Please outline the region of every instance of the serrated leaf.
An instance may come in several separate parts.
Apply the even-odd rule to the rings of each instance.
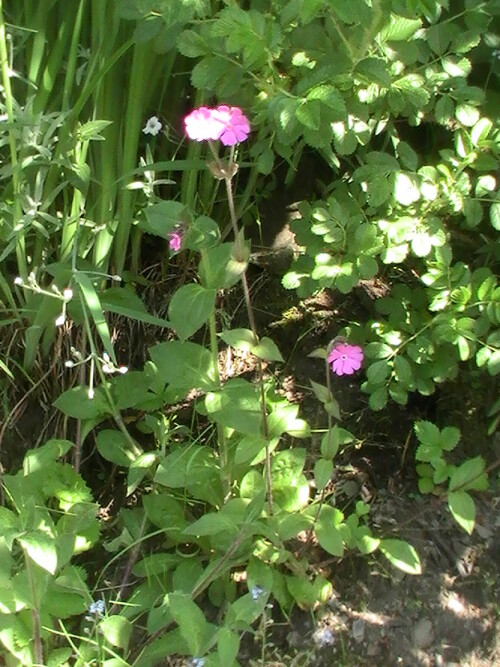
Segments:
[[[419,19],[411,19],[401,16],[395,14],[391,14],[389,23],[380,31],[379,38],[382,43],[389,41],[404,41],[409,40],[422,25],[422,21]]]
[[[391,83],[391,77],[387,69],[385,61],[383,59],[374,57],[368,57],[358,62],[354,70],[354,74],[362,78],[367,84],[375,83],[383,87],[389,87]]]
[[[449,488],[450,492],[456,491],[479,490],[486,490],[488,487],[488,479],[485,470],[485,461],[480,455],[466,461],[453,471],[450,477]]]
[[[19,542],[30,558],[40,567],[53,575],[56,573],[58,562],[56,544],[56,540],[50,535],[41,530],[34,530],[17,538]]]
[[[495,202],[491,204],[489,213],[491,226],[498,231],[500,231],[500,202]]]
[[[434,447],[440,447],[440,433],[439,429],[436,425],[429,421],[424,420],[420,420],[415,422],[414,429],[418,439],[424,444],[433,446]]]
[[[418,555],[415,549],[411,545],[404,541],[397,539],[385,539],[380,542],[379,549],[388,560],[396,567],[404,572],[414,575],[418,575],[422,573],[421,563]]]
[[[309,101],[306,101],[296,108],[295,115],[302,125],[312,130],[317,131],[320,129],[320,103],[316,100]]]
[[[387,403],[388,397],[388,391],[386,387],[381,387],[370,394],[369,400],[369,404],[370,408],[374,411],[378,411],[384,408]]]
[[[395,174],[394,187],[394,195],[397,201],[403,206],[409,206],[417,201],[420,197],[420,192],[418,184],[418,179],[414,176],[403,172],[399,172]]]

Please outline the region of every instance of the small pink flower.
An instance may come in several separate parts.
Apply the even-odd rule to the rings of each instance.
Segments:
[[[214,111],[214,118],[222,124],[223,128],[219,137],[222,144],[227,146],[231,146],[242,141],[246,140],[250,131],[250,125],[248,120],[239,107],[230,107],[226,105],[219,105]]]
[[[174,230],[168,233],[169,248],[173,252],[177,252],[180,250],[182,243],[182,233],[178,230]]]
[[[220,105],[215,109],[202,106],[194,110],[185,117],[184,121],[186,133],[189,138],[197,141],[212,140],[220,140],[223,145],[230,146],[245,140],[250,132],[250,125],[248,120],[239,107],[230,107],[226,105]]]
[[[221,122],[215,119],[213,114],[214,110],[203,106],[194,110],[185,117],[184,121],[186,133],[189,138],[197,141],[214,140],[218,140],[224,128]]]
[[[333,372],[339,376],[346,375],[351,375],[360,368],[364,357],[362,347],[355,345],[351,345],[343,343],[339,343],[333,347],[328,356],[327,361],[331,364]]]

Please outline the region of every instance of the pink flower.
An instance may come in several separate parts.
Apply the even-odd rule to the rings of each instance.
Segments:
[[[169,247],[172,252],[177,252],[180,250],[182,242],[182,233],[178,230],[174,230],[168,233]]]
[[[215,119],[219,121],[223,126],[219,139],[223,145],[231,146],[242,141],[246,140],[250,131],[250,125],[248,120],[239,107],[230,107],[226,105],[220,105],[213,111]]]
[[[339,343],[333,347],[328,356],[327,361],[331,364],[333,372],[339,376],[346,375],[351,375],[360,368],[364,357],[362,347],[355,345],[351,345],[343,343]]]
[[[250,125],[248,120],[239,107],[230,107],[226,105],[219,105],[217,108],[199,107],[186,116],[184,120],[186,133],[189,138],[197,141],[212,140],[220,140],[223,145],[230,146],[245,140],[250,132]]]
[[[186,133],[189,138],[197,141],[212,140],[218,140],[224,128],[222,124],[213,117],[214,110],[203,106],[194,110],[185,117],[184,121]]]

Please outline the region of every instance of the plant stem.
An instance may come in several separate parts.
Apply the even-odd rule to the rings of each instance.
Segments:
[[[269,510],[269,514],[273,515],[273,500],[271,470],[271,458],[269,444],[269,430],[266,403],[263,368],[261,359],[257,357],[257,370],[259,382],[261,410],[262,414],[262,426],[263,436],[265,440],[265,471],[267,498]],[[241,262],[244,262],[243,245],[238,227],[232,188],[231,175],[224,176],[231,221],[235,238],[236,259]],[[253,311],[248,283],[245,269],[240,278],[243,290],[245,304],[248,318],[251,330],[256,341],[258,340],[258,334]],[[230,175],[233,162],[233,146],[231,150],[230,166],[228,172]]]
[[[217,422],[217,430],[220,462],[221,468],[221,475],[225,499],[229,498],[231,490],[231,475],[228,466],[228,457],[226,436],[224,426]],[[217,337],[215,312],[212,310],[209,320],[209,330],[211,351],[216,383],[219,388],[221,388],[221,384],[219,368],[218,349],[218,342]]]
[[[38,597],[32,571],[32,563],[25,549],[23,548],[27,576],[33,603],[33,607],[31,611],[33,626],[34,659],[37,665],[44,665],[43,649],[41,635],[41,629]]]

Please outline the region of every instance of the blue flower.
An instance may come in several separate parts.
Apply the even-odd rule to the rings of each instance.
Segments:
[[[205,659],[203,658],[195,657],[197,658],[192,658],[189,664],[190,664],[190,667],[203,667],[205,663]]]
[[[256,585],[251,588],[250,593],[253,600],[256,601],[260,599],[266,592],[264,588],[258,585]]]
[[[89,605],[88,612],[89,614],[98,617],[96,616],[101,616],[104,614],[105,608],[105,604],[103,600],[96,600],[98,601],[94,601]]]
[[[332,631],[328,628],[324,628],[322,629],[318,629],[314,634],[314,640],[316,644],[320,647],[325,647],[331,645],[335,643],[335,636]]]

